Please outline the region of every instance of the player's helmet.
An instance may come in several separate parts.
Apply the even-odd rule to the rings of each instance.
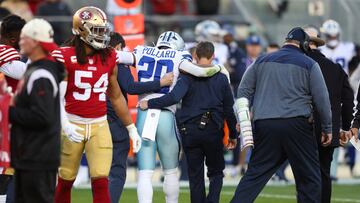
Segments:
[[[338,36],[340,34],[341,30],[339,23],[335,21],[330,19],[330,20],[325,21],[322,26],[321,29],[321,31],[326,35],[330,35],[328,36],[334,37]]]
[[[222,30],[220,26],[217,22],[210,20],[206,20],[197,24],[195,28],[195,33],[196,41],[200,42],[201,41],[211,41],[213,42],[218,41],[222,32]]]
[[[333,49],[334,48],[339,44],[340,40],[339,41],[341,30],[339,23],[333,20],[328,20],[324,22],[320,30],[325,36],[326,46]]]
[[[102,49],[106,48],[110,40],[110,26],[109,26],[106,14],[100,9],[96,7],[88,6],[79,9],[73,16],[73,26],[72,31],[74,35],[79,35],[83,41],[91,46],[96,49]]]
[[[181,36],[177,33],[173,31],[166,31],[159,36],[156,45],[156,47],[165,47],[177,50],[182,50],[185,48],[185,44],[184,41]]]

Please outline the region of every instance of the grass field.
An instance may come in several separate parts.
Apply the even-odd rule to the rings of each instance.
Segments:
[[[267,186],[263,191],[256,201],[258,203],[289,203],[296,202],[295,191],[295,186]],[[337,203],[360,203],[360,185],[334,185],[333,190],[333,198],[332,202]],[[92,203],[91,193],[91,189],[75,189],[72,193],[72,197],[73,203]],[[120,203],[137,203],[136,189],[124,189]],[[228,203],[231,199],[235,190],[235,187],[224,187],[222,191],[221,198],[221,203]],[[154,188],[154,194],[153,203],[165,203],[163,193],[161,188]],[[181,188],[179,203],[190,203],[189,196],[189,190],[186,188]]]

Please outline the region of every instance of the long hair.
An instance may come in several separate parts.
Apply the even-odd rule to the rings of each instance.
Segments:
[[[87,55],[86,52],[85,46],[87,46],[87,44],[82,40],[81,39],[79,35],[76,35],[71,38],[71,39],[64,43],[67,46],[71,46],[75,47],[75,50],[77,61],[80,65],[86,64],[88,62],[87,60],[87,56],[90,56],[96,55],[98,54],[100,55],[101,63],[104,64],[106,63],[106,60],[109,56],[111,52],[111,48],[107,48],[99,50],[95,49],[90,46],[93,52],[91,54]]]

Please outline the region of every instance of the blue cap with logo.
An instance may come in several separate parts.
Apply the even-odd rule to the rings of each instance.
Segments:
[[[303,29],[304,28],[298,27],[296,27],[292,29],[287,35],[286,40],[295,40],[301,42],[305,41],[305,39],[306,41],[308,37],[307,35]]]
[[[253,35],[249,36],[246,40],[246,44],[251,45],[259,45],[261,44],[261,40],[259,36],[255,35]]]

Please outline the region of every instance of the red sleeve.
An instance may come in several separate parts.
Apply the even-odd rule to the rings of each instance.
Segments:
[[[20,55],[16,49],[10,46],[6,45],[0,45],[0,66],[1,66],[6,63],[9,62],[16,60],[20,60]]]
[[[51,55],[58,61],[62,63],[65,63],[65,59],[64,54],[61,48],[54,50]]]

